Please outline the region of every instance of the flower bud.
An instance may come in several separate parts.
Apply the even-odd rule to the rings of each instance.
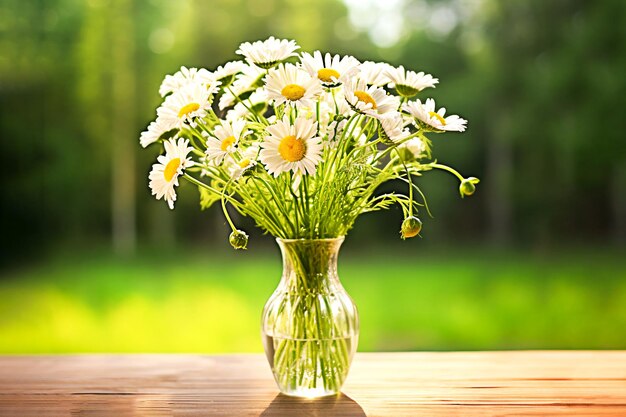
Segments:
[[[236,230],[231,233],[229,237],[229,242],[234,249],[247,249],[248,236],[245,232],[240,230]]]
[[[480,180],[474,177],[468,177],[470,178],[463,179],[460,184],[459,189],[461,196],[462,197],[466,196],[470,196],[474,193],[476,188],[474,184],[478,184]]]
[[[411,238],[419,234],[422,228],[422,223],[420,219],[414,216],[410,216],[405,219],[402,224],[401,229],[401,235],[402,239]]]

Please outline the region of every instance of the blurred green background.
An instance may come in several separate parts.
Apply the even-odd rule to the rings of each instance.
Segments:
[[[362,216],[347,239],[340,260],[340,277],[360,308],[361,320],[360,350],[432,350],[542,348],[626,348],[626,2],[571,0],[314,0],[3,0],[0,4],[0,150],[2,197],[0,264],[0,353],[65,352],[218,352],[261,351],[259,313],[280,278],[280,255],[271,237],[258,234],[249,220],[237,220],[252,235],[248,252],[233,252],[227,243],[228,230],[218,209],[200,212],[197,191],[183,183],[175,212],[150,196],[146,177],[158,149],[140,150],[139,134],[155,116],[161,79],[184,65],[212,68],[234,58],[239,43],[274,36],[297,40],[304,50],[320,49],[430,72],[441,80],[437,88],[427,92],[441,105],[469,120],[468,132],[434,138],[436,158],[483,180],[473,198],[460,200],[455,178],[436,171],[418,179],[436,218],[424,218],[423,239],[400,241],[398,231],[402,218],[399,210]]]

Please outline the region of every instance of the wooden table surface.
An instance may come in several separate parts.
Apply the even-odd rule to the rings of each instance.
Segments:
[[[507,352],[383,353],[360,353],[356,355],[342,395],[315,400],[302,400],[279,395],[264,356],[259,354],[214,356],[202,355],[84,355],[60,356],[0,356],[0,416],[98,416],[102,415],[181,416],[427,416],[626,416],[626,352],[600,351],[512,351]]]

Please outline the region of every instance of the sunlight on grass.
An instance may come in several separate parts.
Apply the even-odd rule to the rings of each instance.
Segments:
[[[340,262],[340,275],[347,289],[358,305],[361,318],[360,350],[547,348],[626,348],[626,263],[617,256],[587,257],[563,256],[549,260],[516,255],[496,261],[483,257],[428,256],[408,257],[367,257],[366,265],[355,256],[344,256]],[[210,257],[193,255],[164,259],[146,256],[124,262],[107,257],[61,260],[45,267],[27,269],[0,278],[0,353],[88,352],[262,352],[259,326],[262,307],[274,288],[280,275],[280,263],[276,255],[230,255]]]

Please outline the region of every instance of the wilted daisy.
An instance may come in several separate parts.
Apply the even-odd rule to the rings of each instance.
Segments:
[[[301,62],[304,69],[313,77],[318,78],[323,85],[330,88],[339,86],[347,81],[352,77],[359,72],[358,67],[360,63],[356,58],[349,56],[332,55],[327,52],[323,57],[321,51],[314,51],[313,55],[306,53],[302,53],[301,58]]]
[[[433,99],[429,97],[423,105],[420,100],[412,101],[405,103],[403,109],[413,116],[421,127],[435,131],[454,131],[463,132],[466,128],[467,120],[463,119],[456,115],[444,117],[445,115],[446,109],[442,108],[435,112],[435,103]]]
[[[269,100],[274,100],[275,104],[279,105],[285,102],[299,107],[303,106],[313,108],[315,104],[315,100],[322,92],[322,88],[318,80],[312,77],[305,71],[292,64],[284,64],[270,71],[266,79],[266,88]]]
[[[219,67],[214,71],[213,75],[216,80],[221,81],[223,85],[228,85],[233,79],[236,74],[244,72],[248,65],[241,61],[230,61]]]
[[[379,134],[381,140],[388,145],[392,146],[400,142],[410,136],[410,131],[405,128],[405,123],[400,112],[391,112],[382,117],[379,118],[380,123]]]
[[[265,41],[247,42],[242,43],[236,53],[244,56],[248,62],[264,69],[268,69],[276,65],[280,62],[292,56],[296,55],[295,51],[300,48],[294,40],[285,40],[277,39],[272,36]]]
[[[391,66],[386,63],[380,63],[369,61],[365,61],[359,65],[359,72],[358,77],[366,82],[368,85],[381,86],[387,85],[391,81],[386,72]]]
[[[355,78],[350,83],[345,85],[344,90],[346,100],[352,109],[360,113],[369,115],[378,118],[386,113],[398,111],[400,104],[398,97],[388,95],[384,89],[374,86],[367,86],[365,81],[359,78]]]
[[[397,68],[389,66],[385,73],[391,81],[390,86],[395,88],[398,93],[399,94],[404,97],[412,97],[425,88],[430,87],[434,87],[438,83],[438,79],[432,77],[432,75],[421,72],[417,73],[413,71],[408,71],[402,66],[397,67]]]
[[[304,173],[311,175],[315,174],[316,166],[321,160],[322,145],[319,138],[315,137],[317,125],[313,120],[300,117],[292,125],[287,117],[266,128],[269,134],[261,145],[260,160],[266,167],[268,172],[276,177],[282,173],[288,171]]]
[[[240,139],[245,135],[244,130],[247,122],[244,120],[237,120],[232,122],[226,121],[221,121],[221,124],[215,127],[213,131],[213,136],[208,136],[206,143],[207,148],[206,153],[207,159],[218,165],[220,164],[227,155],[235,150]]]
[[[140,144],[144,148],[160,139],[167,139],[175,135],[178,130],[175,124],[169,123],[163,118],[157,116],[157,119],[149,124],[147,130],[142,132],[140,138]]]
[[[158,163],[152,165],[152,169],[149,175],[149,186],[153,195],[158,199],[164,198],[167,202],[170,209],[173,209],[176,198],[175,186],[179,186],[178,177],[183,174],[185,168],[193,165],[192,160],[186,156],[194,149],[189,146],[189,142],[187,139],[179,138],[177,143],[175,139],[166,140],[164,143],[166,153],[157,158]]]
[[[166,98],[164,102],[157,110],[158,117],[163,119],[163,123],[177,127],[182,128],[186,122],[193,126],[195,123],[193,119],[197,117],[204,117],[210,108],[210,99],[214,89],[207,89],[203,84],[189,84]]]
[[[183,66],[179,71],[171,75],[166,75],[159,89],[159,93],[163,98],[168,94],[173,93],[190,84],[214,85],[216,80],[211,72],[203,68],[198,69],[196,68],[187,68]]]

